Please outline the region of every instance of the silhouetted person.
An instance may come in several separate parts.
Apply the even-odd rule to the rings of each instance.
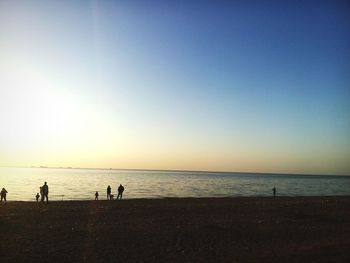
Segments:
[[[38,202],[40,196],[38,192],[36,195],[36,202]]]
[[[272,190],[273,192],[273,197],[276,197],[276,187],[274,186]]]
[[[99,195],[98,191],[96,191],[95,196],[95,200],[98,200]]]
[[[2,188],[1,193],[1,203],[3,200],[3,198],[6,204],[6,196],[8,192],[7,191],[5,188]]]
[[[110,184],[109,186],[108,184],[107,191],[107,200],[110,200],[111,190]]]
[[[43,187],[40,187],[40,190],[41,202],[45,201],[44,200]]]
[[[46,181],[42,187],[43,197],[42,199],[44,202],[46,197],[46,201],[48,204],[48,199],[49,189]]]
[[[118,193],[117,200],[118,200],[120,196],[120,201],[122,199],[122,195],[124,190],[124,187],[120,184],[118,188]]]

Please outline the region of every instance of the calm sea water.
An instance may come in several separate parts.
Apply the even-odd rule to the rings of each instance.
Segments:
[[[274,185],[277,189],[277,194],[283,196],[307,196],[350,195],[350,176],[287,175],[265,174],[226,173],[151,171],[107,170],[73,169],[20,168],[0,168],[0,188],[5,187],[8,192],[7,200],[33,200],[41,185],[47,180],[50,191],[49,197],[52,200],[93,200],[95,191],[99,191],[101,199],[106,199],[106,185],[111,185],[113,194],[121,182],[125,187],[124,198],[154,198],[177,197],[216,197],[239,196],[270,196]]]

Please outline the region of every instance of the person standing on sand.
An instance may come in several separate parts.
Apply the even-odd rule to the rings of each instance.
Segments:
[[[274,186],[272,190],[273,192],[273,197],[276,197],[276,187]]]
[[[124,187],[120,184],[118,188],[118,193],[117,200],[118,200],[120,196],[120,201],[122,199],[122,195],[124,190]]]
[[[39,193],[37,193],[36,198],[36,202],[38,202],[40,196]]]
[[[107,200],[110,200],[111,190],[110,184],[109,186],[108,184],[107,191]]]
[[[96,191],[95,196],[95,200],[98,200],[99,193],[97,192],[99,191]]]
[[[4,198],[4,202],[6,203],[6,196],[8,192],[7,191],[5,188],[2,188],[1,193],[1,202],[2,202]]]
[[[42,187],[42,190],[43,194],[42,201],[44,201],[46,197],[46,202],[48,203],[48,199],[49,189],[47,183],[46,181]]]

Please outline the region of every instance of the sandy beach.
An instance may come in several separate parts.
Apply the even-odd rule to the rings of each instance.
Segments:
[[[235,198],[202,198],[198,199],[186,198],[156,199],[152,200],[140,199],[117,201],[68,201],[45,204],[30,202],[8,202],[0,205],[0,246],[1,262],[158,262],[350,262],[350,197],[282,197],[272,198],[239,197]]]

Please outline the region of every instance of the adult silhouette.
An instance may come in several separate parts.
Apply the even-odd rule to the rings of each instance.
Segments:
[[[43,193],[42,202],[43,200],[44,202],[46,197],[46,201],[48,204],[48,200],[49,188],[47,184],[47,183],[46,181],[42,187],[42,191]]]
[[[2,188],[1,192],[0,196],[1,194],[1,203],[4,199],[5,204],[6,202],[6,196],[8,192],[7,191],[5,188]]]
[[[120,184],[118,188],[118,193],[117,200],[118,200],[120,196],[120,201],[122,199],[122,195],[124,191],[124,187]]]
[[[108,185],[107,190],[107,200],[110,200],[111,198],[111,189],[110,185]]]
[[[276,197],[276,187],[274,186],[272,190],[273,192],[273,196]]]

